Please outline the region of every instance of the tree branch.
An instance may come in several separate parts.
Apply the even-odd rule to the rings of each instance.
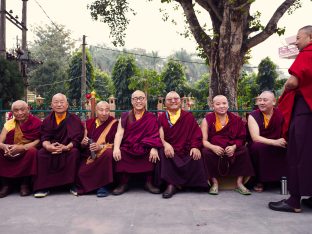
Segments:
[[[199,45],[201,47],[202,47],[206,54],[210,54],[211,39],[205,32],[200,25],[196,15],[193,7],[192,0],[179,0],[176,2],[179,2],[182,7],[188,23],[191,31],[195,39]]]
[[[248,40],[247,45],[247,49],[249,49],[255,46],[264,41],[269,37],[276,32],[277,28],[277,24],[280,19],[284,14],[296,0],[285,0],[277,9],[262,32],[249,39]]]
[[[211,14],[213,14],[221,23],[222,21],[222,16],[219,11],[215,4],[211,1],[213,0],[195,0],[197,3]],[[212,16],[211,18],[213,18]]]

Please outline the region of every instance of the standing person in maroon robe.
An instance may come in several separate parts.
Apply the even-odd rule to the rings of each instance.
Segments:
[[[214,112],[207,114],[205,118],[203,119],[201,127],[203,135],[203,142],[204,148],[202,152],[207,170],[208,178],[212,183],[209,193],[213,195],[218,195],[218,178],[227,176],[238,177],[236,182],[238,188],[234,189],[241,194],[246,195],[250,195],[251,193],[243,184],[243,177],[253,176],[254,174],[248,151],[245,145],[246,135],[246,130],[245,125],[241,118],[229,112],[228,111],[228,102],[226,97],[222,95],[218,95],[213,98],[213,108]]]
[[[78,147],[79,147],[84,134],[83,126],[78,116],[75,115],[68,112],[68,104],[66,96],[60,93],[54,95],[51,103],[52,111],[43,121],[41,132],[41,139],[43,148],[38,151],[37,159],[38,163],[38,171],[34,181],[34,190],[36,191],[34,195],[37,198],[41,198],[47,196],[50,188],[65,185],[72,185],[75,180],[80,154]],[[70,190],[74,195],[78,195],[74,188]]]
[[[40,134],[41,120],[38,118],[30,114],[29,107],[26,102],[19,100],[13,103],[11,108],[13,113],[14,118],[9,120],[5,123],[0,136],[0,175],[2,183],[2,188],[0,191],[0,198],[7,196],[12,190],[11,179],[21,179],[20,194],[22,196],[30,195],[31,191],[30,186],[30,177],[35,175],[37,171],[36,169],[37,164],[36,157],[37,151],[36,147],[40,141]]]
[[[82,194],[97,190],[97,197],[105,197],[110,194],[105,186],[113,182],[113,167],[112,163],[113,159],[113,153],[112,149],[115,136],[117,130],[118,122],[116,119],[110,116],[110,108],[108,103],[104,101],[100,101],[96,106],[96,113],[97,117],[86,121],[85,136],[81,143],[83,150],[81,154],[82,158],[78,172],[76,185],[78,194]]]
[[[287,176],[287,171],[286,148],[287,142],[282,136],[283,117],[280,111],[274,107],[276,100],[274,94],[269,91],[263,91],[257,98],[257,104],[260,109],[251,112],[248,118],[248,127],[251,138],[251,140],[248,144],[249,152],[251,156],[256,174],[256,184],[253,189],[257,192],[263,192],[264,182],[275,182],[280,180],[282,176]]]
[[[159,117],[160,129],[160,135],[164,148],[160,150],[160,178],[166,182],[167,187],[163,194],[163,198],[171,198],[176,192],[178,187],[186,186],[191,187],[207,187],[207,182],[204,165],[201,155],[202,139],[202,133],[193,115],[189,112],[181,110],[181,100],[179,94],[171,90],[166,96],[165,103],[168,110]]]
[[[147,101],[144,92],[137,90],[131,95],[131,101],[133,108],[130,112],[123,113],[119,122],[114,144],[113,156],[116,161],[116,166],[115,170],[119,175],[119,185],[112,191],[113,195],[119,195],[125,192],[128,188],[128,182],[130,174],[139,173],[144,173],[146,177],[145,189],[152,193],[160,193],[159,189],[155,187],[152,182],[154,169],[156,161],[159,160],[158,152],[157,148],[162,146],[159,134],[158,126],[156,118],[152,113],[145,111]]]
[[[288,132],[288,138],[287,157],[289,170],[288,185],[290,196],[288,199],[269,203],[269,208],[276,211],[293,212],[301,212],[301,196],[312,196],[312,160],[311,154],[312,150],[312,64],[312,25],[308,25],[298,30],[296,44],[300,52],[295,60],[289,70],[290,76],[286,83],[284,92],[279,101],[279,107],[285,118],[284,130]],[[312,209],[312,197],[308,199],[303,199],[302,202]]]

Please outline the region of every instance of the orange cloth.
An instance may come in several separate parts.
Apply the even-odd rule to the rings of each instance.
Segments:
[[[264,127],[267,128],[270,120],[268,116],[269,115],[267,115],[262,112],[264,119]]]
[[[55,113],[55,117],[57,125],[59,125],[61,121],[63,121],[66,117],[66,112],[60,116]]]
[[[173,125],[175,124],[180,117],[181,113],[181,109],[180,109],[175,113],[168,111],[170,117],[170,121],[172,124]]]
[[[144,110],[141,114],[136,114],[134,115],[136,119],[137,120],[141,119],[145,112]]]
[[[218,115],[216,113],[215,116],[216,114],[216,119],[215,126],[216,132],[220,131],[224,126],[226,126],[229,120],[228,117],[228,115],[226,115],[225,125],[223,126],[220,120]]]

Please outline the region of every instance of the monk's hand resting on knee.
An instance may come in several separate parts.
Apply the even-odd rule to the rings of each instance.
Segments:
[[[164,152],[166,157],[169,158],[173,158],[174,156],[174,150],[172,146],[168,143],[165,143],[164,146]]]
[[[161,159],[159,159],[158,150],[156,148],[152,148],[150,152],[149,159],[150,162],[154,163],[158,162],[156,161]]]
[[[232,157],[233,156],[236,149],[236,145],[231,145],[233,146],[227,146],[225,149],[225,153],[228,157]]]
[[[114,147],[113,153],[113,157],[115,160],[116,161],[120,161],[121,159],[121,152],[119,148],[117,149],[118,148],[115,149]]]
[[[215,154],[219,156],[223,156],[225,154],[225,150],[221,147],[216,145],[213,145],[211,148],[211,149]]]
[[[192,148],[190,151],[190,156],[195,160],[199,160],[201,158],[201,154],[200,150],[196,148]]]
[[[282,148],[286,148],[287,143],[285,139],[283,138],[278,138],[280,139],[276,139],[275,142],[275,146],[282,147]]]

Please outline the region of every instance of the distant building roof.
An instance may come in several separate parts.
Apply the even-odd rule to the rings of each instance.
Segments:
[[[296,40],[296,36],[290,36],[292,37],[285,38],[285,40],[287,44],[286,46],[280,47],[278,51],[279,55],[280,58],[293,59],[298,55],[299,51],[295,44]]]

